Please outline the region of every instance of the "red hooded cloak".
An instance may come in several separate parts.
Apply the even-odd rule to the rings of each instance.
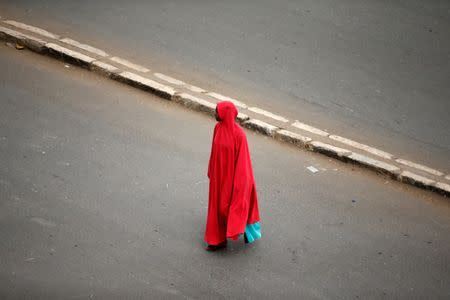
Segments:
[[[246,135],[241,127],[235,122],[238,112],[233,103],[226,101],[217,104],[217,111],[220,121],[215,125],[212,146],[208,169],[208,176],[210,180],[209,189],[209,199],[208,212],[205,236],[205,241],[210,245],[217,245],[223,242],[228,238],[237,239],[238,235],[245,232],[247,224],[253,224],[260,221],[258,206],[257,195]]]

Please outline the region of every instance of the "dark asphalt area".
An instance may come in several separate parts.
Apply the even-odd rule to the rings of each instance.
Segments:
[[[447,198],[404,185],[336,161],[280,144],[268,138],[248,132],[248,136],[259,194],[264,238],[251,246],[245,246],[242,241],[232,243],[226,251],[211,253],[204,251],[203,236],[207,202],[207,165],[214,121],[201,114],[192,112],[148,94],[106,79],[89,72],[27,51],[20,51],[0,44],[0,237],[0,299],[7,299],[299,299],[448,299],[450,294],[450,204]],[[321,170],[314,174],[305,168],[312,165]]]
[[[14,1],[0,0],[0,15],[51,30],[149,66],[152,70],[174,76],[205,88],[222,93],[285,116],[292,120],[299,120],[392,153],[396,156],[422,163],[450,173],[450,38],[450,2],[445,0],[343,1],[319,0],[241,1],[206,1],[190,0],[152,1],[84,0],[80,1],[58,0],[20,0]]]

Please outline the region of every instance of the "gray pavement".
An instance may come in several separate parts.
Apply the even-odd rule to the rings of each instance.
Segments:
[[[0,49],[0,193],[0,299],[123,299],[127,298],[178,299],[223,299],[227,298],[274,299],[446,299],[450,296],[450,204],[446,198],[397,183],[338,162],[277,143],[270,139],[248,132],[259,195],[264,237],[260,242],[246,248],[241,240],[220,253],[205,253],[202,240],[207,202],[207,183],[206,172],[213,120],[150,95],[102,78],[92,73],[25,51],[18,51],[1,44]],[[305,168],[312,165],[321,170],[314,175]]]
[[[450,172],[450,117],[450,56],[450,3],[442,0],[420,1],[329,1],[265,1],[116,1],[71,1],[67,0],[13,1],[0,0],[0,14],[5,17],[16,18],[92,44],[150,66],[156,71],[164,72],[204,87],[237,97],[293,119],[299,119],[305,122],[385,150],[399,156]]]

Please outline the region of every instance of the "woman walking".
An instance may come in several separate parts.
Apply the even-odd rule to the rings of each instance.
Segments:
[[[242,233],[247,244],[261,238],[257,195],[250,156],[245,131],[235,122],[238,112],[233,103],[225,101],[217,104],[216,111],[216,118],[218,122],[214,129],[212,146],[208,169],[208,176],[210,180],[209,189],[209,200],[205,239],[208,246],[206,250],[212,251],[226,247],[227,239],[237,240]]]

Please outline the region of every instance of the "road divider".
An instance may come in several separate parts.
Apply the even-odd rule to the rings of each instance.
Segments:
[[[137,88],[150,92],[163,98],[182,105],[190,109],[213,116],[218,101],[232,101],[240,110],[237,118],[243,127],[253,130],[282,142],[286,143],[347,162],[355,164],[388,176],[396,180],[445,195],[450,197],[450,175],[429,167],[397,157],[387,152],[346,138],[298,121],[290,124],[288,119],[258,107],[248,105],[233,98],[192,85],[168,75],[156,72],[152,74],[139,75],[133,72],[148,73],[150,69],[116,56],[111,57],[104,51],[66,37],[62,38],[43,29],[12,20],[1,21],[4,26],[0,26],[0,38],[9,42],[15,42],[35,52],[60,59]],[[377,159],[361,154],[359,150],[379,158]],[[342,148],[328,142],[335,142],[346,146]],[[304,135],[305,132],[313,134],[314,138]],[[163,84],[157,81],[163,81],[168,84]]]

